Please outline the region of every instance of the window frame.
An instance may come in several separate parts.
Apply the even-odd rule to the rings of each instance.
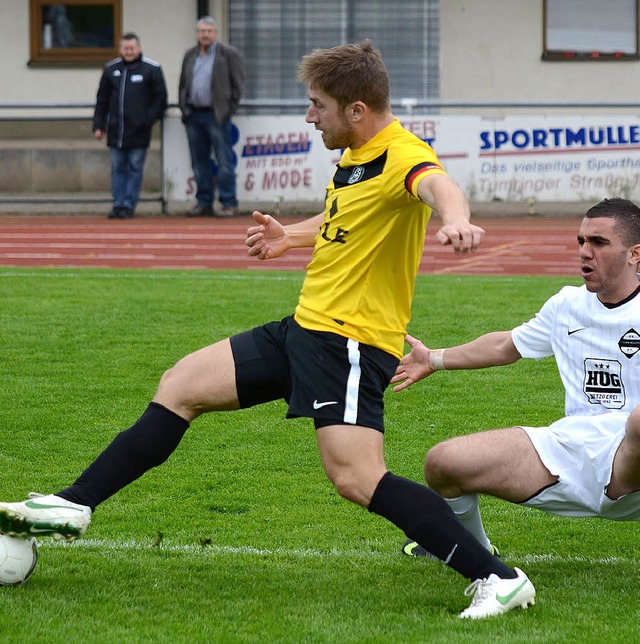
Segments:
[[[113,47],[106,48],[99,47],[44,48],[42,40],[43,29],[42,14],[43,5],[56,4],[51,0],[30,0],[29,14],[30,26],[30,58],[28,65],[32,67],[41,66],[59,67],[64,66],[85,67],[100,67],[107,61],[119,55],[119,42],[122,31],[122,0],[65,0],[60,4],[69,5],[109,5],[113,7],[114,29],[114,38]]]
[[[547,41],[549,26],[547,18],[548,14],[548,6],[549,0],[543,0],[543,42],[542,61],[564,61],[568,62],[575,61],[631,61],[640,59],[640,15],[639,0],[634,0],[635,10],[635,53],[615,52],[604,52],[596,50],[592,51],[579,51],[567,49],[558,49],[550,50],[547,45]]]

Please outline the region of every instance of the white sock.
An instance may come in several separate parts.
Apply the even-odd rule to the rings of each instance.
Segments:
[[[478,496],[477,494],[466,494],[459,497],[445,499],[457,517],[466,529],[473,534],[476,538],[487,550],[491,550],[491,544],[485,532],[480,514]]]

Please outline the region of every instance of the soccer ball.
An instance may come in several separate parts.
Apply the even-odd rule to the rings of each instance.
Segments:
[[[0,533],[0,586],[18,585],[26,582],[32,573],[36,566],[38,555],[37,544],[35,538],[31,537],[24,539],[15,538]]]

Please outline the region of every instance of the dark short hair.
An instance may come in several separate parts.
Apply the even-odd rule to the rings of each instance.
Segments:
[[[140,40],[136,33],[132,32],[127,32],[122,35],[121,40],[136,40],[140,45]]]
[[[343,108],[352,103],[359,100],[363,102],[375,112],[381,113],[390,109],[390,86],[388,73],[379,50],[375,49],[371,40],[367,39],[360,43],[342,45],[327,49],[316,49],[302,58],[298,70],[298,80],[320,90],[333,98]]]
[[[640,208],[634,203],[627,199],[616,197],[614,198],[608,198],[603,200],[589,209],[585,215],[586,218],[598,218],[602,217],[615,219],[614,230],[622,236],[624,242],[628,247],[640,243]]]

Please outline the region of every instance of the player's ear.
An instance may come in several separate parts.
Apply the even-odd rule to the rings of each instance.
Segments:
[[[347,116],[352,122],[356,122],[360,121],[363,117],[366,111],[366,107],[364,103],[360,101],[356,101],[347,107]]]
[[[629,250],[631,263],[636,265],[637,270],[640,263],[640,244],[634,244]]]

